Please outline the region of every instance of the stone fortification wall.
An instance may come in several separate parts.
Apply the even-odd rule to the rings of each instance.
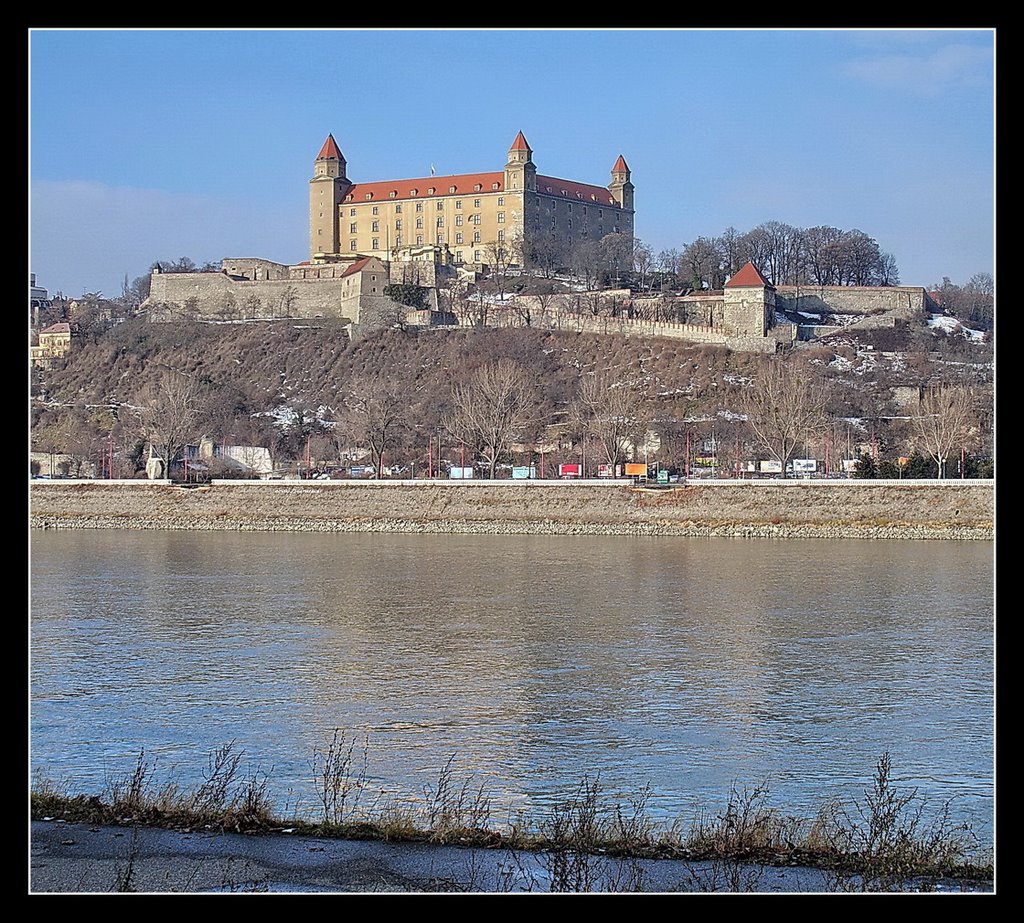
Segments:
[[[892,326],[899,320],[910,320],[920,316],[925,310],[925,289],[918,287],[858,287],[848,286],[814,287],[779,286],[776,291],[776,305],[779,310],[818,313],[863,314],[865,319],[856,323],[857,328]]]
[[[289,277],[289,266],[272,261],[258,258],[225,258],[221,263],[223,271],[229,275],[243,277],[250,280],[261,280],[284,279]]]
[[[343,317],[359,323],[359,298],[344,296],[344,279],[301,279],[289,278],[253,281],[232,279],[224,273],[164,273],[152,275],[150,296],[145,304],[154,319],[174,320],[195,313],[199,318],[222,319],[263,319],[286,317]],[[160,305],[172,305],[175,309],[165,314],[153,309]]]
[[[544,329],[625,336],[648,336],[673,338],[696,344],[717,345],[740,351],[775,353],[781,344],[792,342],[795,338],[796,327],[787,327],[778,332],[770,330],[768,336],[734,334],[720,327],[627,318],[623,316],[576,314],[561,311],[534,316],[530,324],[537,329]],[[492,308],[488,316],[487,327],[523,327],[523,322],[516,312]],[[459,322],[462,326],[475,326],[475,317],[464,315]]]
[[[578,485],[561,482],[510,483],[392,482],[309,482],[219,483],[209,487],[187,488],[142,482],[132,484],[35,482],[30,486],[31,525],[40,528],[122,528],[183,530],[579,534],[734,536],[738,537],[991,539],[993,534],[994,482],[742,482],[655,490],[620,484]]]

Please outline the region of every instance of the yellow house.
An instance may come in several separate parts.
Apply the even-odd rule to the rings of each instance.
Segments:
[[[610,184],[605,187],[538,174],[531,150],[521,130],[511,144],[504,169],[490,172],[354,183],[347,176],[347,163],[332,134],[328,136],[316,158],[310,186],[310,258],[313,263],[329,262],[359,254],[391,260],[410,249],[436,246],[451,254],[452,263],[493,263],[495,250],[501,247],[512,264],[520,264],[532,247],[557,246],[567,249],[582,240],[597,240],[616,232],[632,238],[634,231],[634,189],[626,162],[620,154],[612,167]]]
[[[64,321],[52,325],[41,331],[38,336],[38,345],[30,347],[30,356],[32,364],[38,367],[48,368],[52,366],[53,360],[64,358],[70,350],[71,342],[71,332],[70,325]]]

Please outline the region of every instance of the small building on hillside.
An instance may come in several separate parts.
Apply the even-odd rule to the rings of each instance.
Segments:
[[[48,327],[38,333],[38,344],[30,347],[30,359],[33,365],[40,368],[51,368],[57,360],[63,360],[70,350],[72,337],[70,325],[66,322],[59,322]]]

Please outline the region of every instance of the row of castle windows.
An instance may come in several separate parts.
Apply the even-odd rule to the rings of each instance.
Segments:
[[[402,214],[402,203],[395,203],[395,214]],[[444,208],[445,200],[439,200],[437,203],[437,210],[441,212]],[[423,203],[418,201],[415,205],[415,209],[418,213],[423,211]],[[370,212],[375,216],[379,215],[379,206],[373,205]],[[473,199],[473,208],[481,208],[481,199]],[[463,200],[455,200],[455,208],[461,210],[463,207]],[[350,208],[349,213],[350,217],[356,217],[357,213],[357,208]],[[505,205],[504,197],[498,197],[497,202],[498,207]]]
[[[469,217],[472,224],[477,225],[481,225],[481,214],[476,214]],[[379,220],[375,220],[371,222],[371,233],[379,233]],[[497,215],[497,223],[501,224],[505,224],[505,213],[500,211]],[[437,216],[436,223],[436,227],[444,227],[444,216]],[[357,234],[357,222],[350,222],[350,234]],[[455,219],[455,226],[463,226],[463,216],[457,215]],[[423,217],[416,217],[416,228],[419,229],[423,228]],[[402,219],[398,218],[395,221],[395,227],[396,231],[401,230],[402,226]]]
[[[376,250],[380,250],[380,239],[376,237],[371,238],[371,249]],[[445,242],[445,236],[443,232],[438,232],[436,236],[436,243],[442,246]],[[357,252],[358,248],[358,241],[351,238],[349,248],[350,252]],[[456,233],[455,243],[461,246],[464,242],[464,236],[462,232]],[[477,231],[473,235],[473,243],[479,243],[482,241],[481,232]],[[504,230],[498,230],[498,242],[505,242],[505,234]],[[422,245],[424,241],[423,235],[419,234],[415,236],[415,241],[417,245]],[[401,235],[397,235],[395,243],[396,247],[402,245]]]

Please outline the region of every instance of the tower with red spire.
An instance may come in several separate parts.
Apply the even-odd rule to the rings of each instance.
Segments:
[[[630,171],[621,153],[612,167],[611,175],[612,180],[608,187],[610,191],[622,209],[632,212],[634,208],[634,187],[630,180]]]
[[[314,260],[337,256],[340,252],[340,206],[352,185],[348,179],[346,172],[347,163],[332,134],[329,134],[315,160],[313,177],[310,181],[310,258]]]
[[[536,191],[536,168],[532,159],[533,152],[525,138],[523,133],[520,129],[508,152],[508,160],[505,167],[505,190],[511,193]]]

